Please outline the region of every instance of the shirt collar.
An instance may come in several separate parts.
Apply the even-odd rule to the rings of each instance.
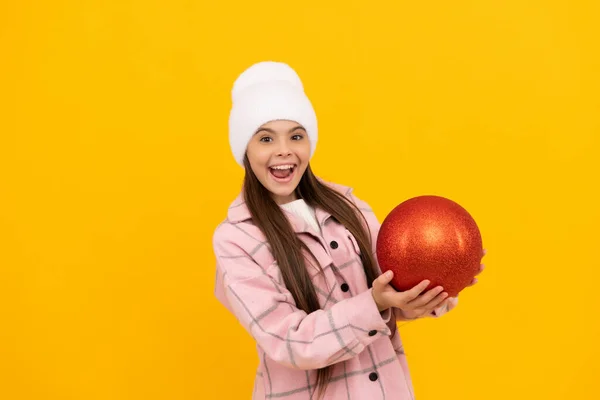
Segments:
[[[239,223],[251,219],[251,215],[243,196],[243,190],[230,205],[228,211],[227,218],[230,223]],[[316,180],[346,196],[349,197],[353,190],[353,188],[334,183],[327,182],[319,178]],[[307,230],[306,224],[298,220],[298,218],[290,212],[282,208],[282,209],[291,221],[295,231],[298,232]],[[325,222],[331,215],[326,211],[318,207],[317,206],[315,213],[319,226],[323,226]]]

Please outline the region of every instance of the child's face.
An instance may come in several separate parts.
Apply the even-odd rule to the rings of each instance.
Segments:
[[[247,154],[252,170],[258,179],[271,193],[277,204],[284,204],[296,199],[295,190],[308,165],[310,154],[310,144],[307,133],[301,125],[295,122],[286,120],[276,120],[264,124],[259,128],[250,141],[247,148]]]

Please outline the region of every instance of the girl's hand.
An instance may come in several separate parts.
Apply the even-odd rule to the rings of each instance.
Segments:
[[[474,285],[478,282],[478,280],[475,276],[469,285],[466,286],[469,287],[470,287]],[[478,275],[484,270],[485,266],[484,264],[480,264],[480,268],[477,274],[475,275]],[[482,257],[486,255],[487,251],[486,249],[483,249],[483,255]]]
[[[425,280],[407,291],[399,292],[390,285],[389,283],[393,277],[393,271],[388,271],[376,279],[373,283],[373,287],[372,294],[380,312],[392,307],[399,308],[407,318],[417,318],[423,315],[430,313],[444,302],[448,294],[444,292],[441,286],[432,289],[422,294],[431,281]]]
[[[373,284],[373,296],[377,304],[380,312],[390,307],[395,307],[399,309],[404,319],[411,320],[430,314],[435,309],[439,307],[447,307],[449,302],[457,299],[447,298],[447,293],[442,292],[443,288],[439,286],[430,290],[423,294],[423,290],[429,285],[429,281],[425,280],[409,290],[404,292],[397,292],[389,283],[394,276],[391,270],[376,279]],[[466,287],[471,287],[477,283],[478,279],[474,277],[470,284]],[[480,264],[480,268],[476,275],[479,275],[485,268],[485,264]],[[483,249],[483,257],[487,253],[487,249]]]

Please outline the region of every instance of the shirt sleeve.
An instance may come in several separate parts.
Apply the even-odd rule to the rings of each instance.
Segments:
[[[355,357],[374,341],[391,334],[388,324],[391,312],[380,313],[374,300],[370,289],[350,298],[340,301],[327,310],[318,310],[308,314],[297,307],[291,294],[283,282],[278,268],[275,263],[265,270],[251,258],[240,246],[229,239],[223,230],[218,230],[213,239],[213,245],[217,261],[217,278],[215,292],[217,299],[225,305],[271,359],[288,367],[307,370],[317,369]]]

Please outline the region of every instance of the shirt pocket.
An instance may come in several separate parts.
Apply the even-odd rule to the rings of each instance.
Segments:
[[[347,244],[347,252],[348,258],[338,265],[337,269],[342,276],[343,280],[352,288],[352,293],[356,294],[368,289],[366,282],[366,275],[361,256],[362,253],[356,239],[349,230],[345,229],[344,234],[344,240]]]

